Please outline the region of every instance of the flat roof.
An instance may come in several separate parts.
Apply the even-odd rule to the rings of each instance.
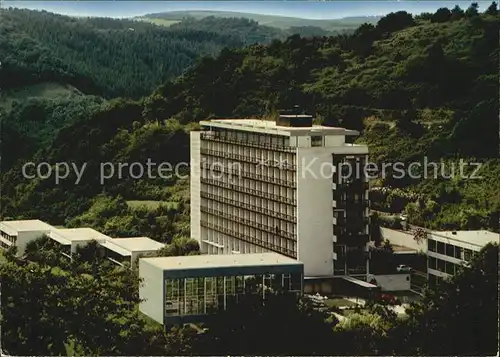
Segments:
[[[18,232],[27,231],[49,231],[54,229],[54,227],[40,220],[37,219],[33,220],[20,220],[4,221],[0,222],[1,224],[10,229]]]
[[[165,244],[156,241],[150,238],[146,237],[129,237],[127,238],[112,238],[107,241],[106,244],[114,245],[118,246],[124,249],[129,252],[133,252],[156,251],[164,247]]]
[[[415,253],[418,251],[415,249],[404,246],[399,245],[391,244],[392,247],[394,252],[396,253],[398,252],[411,253]]]
[[[54,229],[51,233],[51,237],[57,240],[57,238],[61,238],[68,241],[72,242],[81,241],[89,241],[93,240],[100,241],[105,241],[111,239],[110,237],[99,232],[91,228],[66,228],[62,229]]]
[[[234,254],[212,255],[198,255],[170,257],[159,257],[143,258],[140,260],[164,270],[177,270],[200,269],[226,268],[237,267],[266,266],[303,265],[303,263],[294,259],[284,256],[279,253],[269,253]]]
[[[492,232],[485,230],[473,230],[469,231],[464,230],[460,231],[431,231],[430,233],[435,236],[457,241],[464,243],[467,243],[479,246],[484,246],[491,242],[500,243],[500,234]]]
[[[132,254],[133,253],[113,243],[112,244],[110,240],[102,242],[99,243],[99,244],[104,247],[122,256],[131,256]]]
[[[350,276],[343,276],[342,279],[347,280],[345,281],[351,282],[362,287],[367,288],[377,288],[377,286],[375,285],[364,281]]]
[[[351,130],[340,127],[333,127],[318,125],[314,125],[310,127],[298,127],[278,126],[274,120],[250,119],[211,119],[213,120],[199,121],[201,126],[213,127],[237,130],[255,132],[262,132],[277,135],[291,136],[292,135],[332,135],[359,135],[359,132],[355,130]]]

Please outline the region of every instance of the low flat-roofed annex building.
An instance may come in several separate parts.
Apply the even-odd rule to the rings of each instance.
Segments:
[[[53,240],[57,242],[63,246],[63,254],[69,256],[74,253],[76,253],[78,247],[83,247],[90,243],[90,242],[95,241],[100,244],[112,238],[91,228],[64,228],[56,229],[54,228],[48,236]]]
[[[123,265],[125,262],[129,262],[131,267],[135,266],[137,258],[147,254],[155,253],[166,245],[147,237],[130,237],[128,238],[112,238],[99,244],[105,248],[105,256],[111,261],[119,265]]]
[[[216,309],[225,309],[229,304],[238,302],[238,298],[248,292],[245,283],[248,279],[255,278],[258,284],[276,289],[288,291],[295,294],[302,294],[304,269],[303,263],[292,258],[286,257],[280,254],[272,253],[259,253],[224,255],[198,255],[188,256],[140,258],[139,263],[139,275],[142,280],[139,290],[141,301],[139,307],[141,312],[163,325],[170,325],[199,321]]]
[[[48,235],[56,228],[42,221],[35,219],[37,220],[20,220],[4,221],[0,222],[0,245],[3,249],[7,249],[13,246],[17,246],[17,254],[20,255],[24,254],[26,246],[30,241],[38,239],[45,235]]]
[[[463,265],[470,261],[474,254],[478,252],[489,243],[500,243],[500,234],[484,230],[475,230],[471,231],[432,231],[428,232],[427,241],[428,269],[428,282],[431,287],[440,283],[442,279],[445,279],[455,275],[458,267]]]

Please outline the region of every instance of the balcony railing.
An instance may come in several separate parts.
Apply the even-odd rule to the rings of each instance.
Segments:
[[[233,231],[230,229],[202,221],[200,225],[203,227],[214,230],[224,234],[244,241],[264,248],[276,252],[278,252],[286,256],[296,259],[296,253],[292,250],[263,241],[240,232]]]
[[[340,208],[348,210],[349,209],[363,209],[369,207],[369,200],[365,200],[353,201],[341,200],[343,201],[336,200],[336,208]]]
[[[366,244],[369,240],[369,238],[368,234],[364,234],[348,235],[345,233],[333,233],[336,235],[337,239],[337,244],[344,244],[350,247],[355,247],[364,248]]]
[[[202,212],[216,216],[225,218],[235,222],[249,226],[256,229],[282,237],[288,239],[295,241],[297,240],[296,234],[291,233],[286,231],[278,230],[274,227],[266,225],[253,221],[247,219],[243,217],[239,217],[231,214],[214,209],[202,206],[200,211]]]
[[[204,155],[211,156],[219,158],[231,159],[232,160],[245,162],[255,164],[260,166],[273,167],[278,167],[281,169],[286,170],[295,171],[297,166],[295,164],[291,164],[285,161],[281,163],[275,165],[269,163],[270,160],[263,159],[261,158],[244,155],[236,154],[223,151],[213,150],[205,148],[201,148],[200,153]]]
[[[272,210],[258,206],[243,202],[235,200],[221,196],[202,191],[200,194],[201,197],[212,200],[222,203],[228,204],[237,208],[242,208],[256,213],[261,214],[267,215],[272,217],[288,221],[296,224],[297,220],[296,216],[294,216]]]
[[[336,225],[340,227],[350,228],[351,227],[357,227],[366,226],[369,222],[369,218],[367,217],[346,217],[348,218],[342,217],[337,217],[336,220]]]
[[[296,188],[296,181],[290,181],[274,177],[253,173],[246,171],[239,170],[226,168],[222,167],[218,167],[215,165],[211,165],[207,163],[202,163],[201,167],[205,170],[211,171],[215,171],[229,176],[233,176],[241,177],[249,179],[258,180],[266,183],[270,183],[290,188]]]
[[[201,134],[202,140],[206,140],[216,142],[235,144],[237,145],[257,148],[261,148],[270,150],[286,152],[292,153],[295,152],[295,148],[288,146],[269,143],[262,143],[258,141],[251,141],[237,140],[233,138],[229,138],[225,137],[212,133],[205,132]]]
[[[200,182],[206,184],[218,187],[224,188],[242,193],[244,193],[259,197],[264,198],[278,202],[292,205],[296,205],[296,201],[294,198],[290,198],[275,194],[261,191],[249,188],[243,187],[230,183],[212,179],[200,177]]]

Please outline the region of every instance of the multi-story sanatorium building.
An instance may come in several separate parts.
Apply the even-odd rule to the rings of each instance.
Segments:
[[[367,274],[368,263],[365,252],[368,235],[368,183],[363,169],[369,152],[367,146],[346,143],[346,137],[358,135],[356,131],[339,128],[313,125],[311,115],[280,115],[276,121],[269,121],[246,119],[220,119],[200,122],[202,130],[191,133],[191,234],[200,244],[201,252],[211,254],[226,254],[276,252],[303,262],[306,277],[325,277]],[[340,170],[349,171],[348,163],[358,163],[351,166],[352,175],[339,175]]]

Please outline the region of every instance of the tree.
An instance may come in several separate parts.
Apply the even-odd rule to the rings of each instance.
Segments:
[[[492,2],[490,6],[486,9],[485,14],[489,15],[494,16],[498,15],[498,9],[497,4],[496,2]]]
[[[427,21],[431,19],[433,15],[432,13],[428,12],[425,12],[415,15],[415,20],[422,20]]]
[[[435,23],[439,23],[448,22],[450,19],[452,15],[452,14],[448,8],[440,8],[432,15],[431,20],[431,22]]]
[[[399,11],[394,13],[390,13],[384,17],[381,18],[377,24],[377,29],[382,33],[391,33],[409,27],[414,26],[415,22],[411,14],[410,14],[405,11]]]
[[[444,281],[433,290],[427,290],[422,300],[407,310],[410,318],[412,328],[411,337],[407,343],[412,346],[414,351],[420,350],[424,355],[491,355],[496,353],[498,345],[498,243],[486,245],[473,259],[469,268],[463,267],[458,269],[458,273],[448,281]]]
[[[471,4],[468,9],[467,9],[465,13],[465,17],[470,18],[472,18],[478,16],[479,12],[478,11],[478,3],[474,3],[476,2],[472,3]]]
[[[238,296],[238,303],[229,305],[226,310],[212,316],[204,326],[208,331],[203,335],[197,348],[200,352],[217,355],[264,354],[282,355],[295,353],[300,355],[329,354],[335,347],[333,340],[332,325],[326,322],[327,315],[315,309],[310,299],[299,299],[293,295],[277,292],[267,292],[265,298],[262,297],[262,289],[253,292]],[[302,342],[310,341],[306,344]]]
[[[427,237],[427,230],[426,230],[422,228],[418,228],[414,231],[413,235],[413,239],[419,244],[421,244],[423,241],[425,244]]]
[[[162,248],[157,251],[157,256],[177,256],[194,255],[199,254],[199,245],[197,241],[192,239],[183,237],[184,238],[177,238],[173,240],[171,244],[169,244]]]
[[[456,21],[462,19],[465,15],[463,10],[457,5],[451,10],[451,16],[450,20],[452,21]]]

